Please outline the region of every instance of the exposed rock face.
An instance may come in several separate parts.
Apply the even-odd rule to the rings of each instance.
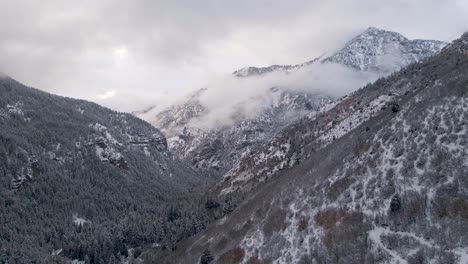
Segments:
[[[266,144],[262,151],[250,155],[253,163],[231,176],[238,179],[237,189],[248,189],[247,185],[261,182],[246,195],[246,199],[235,211],[201,233],[181,243],[169,258],[157,260],[163,263],[197,263],[204,252],[208,252],[214,263],[227,259],[247,263],[465,263],[468,255],[468,198],[468,182],[464,176],[468,174],[468,63],[468,34],[449,45],[438,54],[424,61],[410,66],[391,76],[359,90],[318,114],[293,123]],[[298,161],[272,174],[268,183],[261,176],[264,168],[270,171],[279,164],[289,164],[294,152]],[[159,254],[155,251],[147,251],[143,257],[150,262]],[[268,153],[278,153],[272,158],[261,158]],[[256,166],[255,159],[261,159],[261,165]]]
[[[137,146],[144,147],[153,146],[158,150],[162,152],[166,152],[167,154],[168,148],[167,141],[165,137],[162,133],[158,131],[157,133],[153,133],[152,135],[148,136],[144,134],[139,134],[132,136],[130,134],[130,144]]]

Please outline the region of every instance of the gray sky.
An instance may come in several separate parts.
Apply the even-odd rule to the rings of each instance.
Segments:
[[[229,73],[243,66],[298,63],[309,60],[326,52],[331,53],[368,26],[374,26],[399,32],[410,38],[423,38],[450,41],[468,30],[468,0],[353,0],[291,0],[287,1],[245,0],[228,1],[216,0],[173,0],[169,1],[147,0],[84,0],[80,1],[50,0],[0,0],[0,71],[26,84],[57,94],[92,100],[119,110],[128,110],[144,107],[152,102],[166,101],[185,91],[203,86],[213,76]]]

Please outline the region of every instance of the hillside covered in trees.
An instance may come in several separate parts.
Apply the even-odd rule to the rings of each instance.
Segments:
[[[210,219],[215,217],[216,210],[221,214],[223,209],[217,204],[215,209],[206,206],[207,198],[199,189],[209,182],[209,176],[197,174],[189,167],[175,159],[168,151],[166,140],[159,130],[132,115],[112,111],[89,102],[56,96],[25,86],[6,76],[0,80],[0,263],[65,263],[71,260],[79,260],[88,263],[117,263],[131,255],[137,257],[140,245],[151,245],[171,248],[172,244],[201,230]]]

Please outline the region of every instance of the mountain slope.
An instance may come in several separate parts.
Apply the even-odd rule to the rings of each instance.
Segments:
[[[465,263],[468,259],[468,182],[464,176],[468,174],[468,150],[466,146],[468,138],[468,32],[444,49],[438,55],[410,66],[391,76],[363,88],[342,100],[322,114],[296,122],[283,132],[283,138],[295,142],[302,150],[302,160],[298,165],[280,172],[276,177],[260,186],[232,214],[212,225],[206,230],[180,244],[175,252],[160,262],[167,263],[257,263]],[[144,257],[149,262],[160,253],[149,250]],[[350,125],[348,117],[354,117],[359,123]],[[375,108],[370,114],[364,114],[366,109]],[[290,151],[300,151],[291,144]],[[329,128],[320,128],[321,124],[329,124]],[[318,129],[326,134],[313,134]]]
[[[149,124],[129,114],[118,113],[89,102],[56,96],[26,87],[10,78],[2,76],[0,83],[0,221],[0,260],[7,263],[65,263],[68,259],[86,260],[92,263],[113,263],[129,255],[127,249],[157,242],[166,246],[200,230],[209,217],[201,203],[202,197],[195,192],[188,194],[203,182],[202,178],[190,168],[177,160],[168,152],[166,140],[160,131]]]
[[[310,114],[316,112],[324,105],[332,101],[331,97],[298,92],[290,91],[276,87],[269,90],[269,94],[273,99],[271,104],[267,106],[257,115],[253,118],[244,117],[241,113],[235,117],[234,124],[229,126],[220,127],[206,131],[199,129],[195,126],[187,126],[178,134],[168,139],[170,149],[178,156],[187,160],[197,168],[210,169],[214,169],[222,173],[226,172],[232,165],[237,163],[241,157],[247,157],[250,150],[254,145],[263,142],[271,137],[289,123],[299,118],[305,114]]]
[[[165,131],[167,135],[172,136],[180,131],[184,127],[189,125],[189,123],[198,118],[206,112],[206,110],[200,102],[200,97],[205,91],[206,93],[206,88],[200,89],[193,93],[189,95],[187,99],[181,104],[175,104],[162,111],[157,113],[152,123],[157,124],[161,129]]]

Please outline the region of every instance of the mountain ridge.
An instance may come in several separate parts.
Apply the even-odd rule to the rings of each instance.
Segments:
[[[366,30],[346,43],[341,49],[330,56],[322,59],[322,56],[301,64],[291,65],[275,65],[264,67],[247,67],[234,71],[232,74],[237,77],[246,77],[263,75],[268,73],[280,71],[288,72],[303,68],[315,63],[337,63],[362,71],[377,71],[390,72],[409,64],[436,52],[448,43],[442,41],[418,39],[410,40],[399,33],[385,30],[374,27],[368,27]],[[409,54],[403,64],[389,65],[391,69],[385,69],[376,60],[381,57],[387,54],[385,45],[398,45],[395,48],[403,54]],[[363,52],[360,55],[359,51]]]

